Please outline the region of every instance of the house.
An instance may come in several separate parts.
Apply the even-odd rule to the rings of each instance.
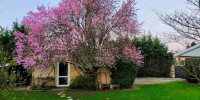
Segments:
[[[66,87],[70,86],[70,82],[77,76],[81,75],[82,73],[79,69],[75,67],[69,62],[57,62],[57,66],[56,64],[55,67],[56,68],[50,67],[45,70],[34,69],[33,73],[32,74],[33,81],[35,85],[41,85],[45,83],[46,86],[51,86],[62,87]],[[111,79],[110,76],[111,72],[107,70],[102,70],[100,74],[98,76],[98,80],[100,84],[110,84]]]
[[[200,56],[200,43],[198,44],[197,44],[191,47],[179,52],[174,55],[175,60],[176,58],[177,65],[181,66],[185,65],[185,58],[199,58]]]
[[[196,58],[200,57],[200,43],[198,44],[197,44],[180,52],[175,54],[174,57],[175,58],[188,58],[188,57],[192,58]]]
[[[199,58],[200,56],[200,43],[198,44],[197,44],[180,52],[175,54],[174,57],[176,59],[177,63],[176,65],[180,66],[184,66],[185,64],[185,59],[188,58]],[[174,65],[172,67],[174,71],[174,69],[179,72],[176,73],[177,76],[175,77],[179,76],[177,77],[181,76],[185,76],[183,74],[185,73],[180,72],[180,69],[175,68]]]

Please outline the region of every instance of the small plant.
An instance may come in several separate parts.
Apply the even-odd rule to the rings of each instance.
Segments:
[[[93,76],[85,75],[83,76],[78,76],[74,78],[71,82],[70,87],[72,89],[83,89],[94,90],[96,88],[95,83],[96,85],[95,80],[96,82],[96,76]]]
[[[5,100],[10,97],[10,96],[14,94],[14,90],[17,85],[19,85],[19,83],[16,83],[16,79],[20,78],[20,77],[19,73],[18,73],[14,71],[10,71],[12,72],[8,74],[7,69],[7,67],[0,67],[0,98],[3,98],[1,99]]]

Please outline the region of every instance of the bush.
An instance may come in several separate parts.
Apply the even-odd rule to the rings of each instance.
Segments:
[[[95,86],[96,82],[95,83],[96,79],[96,76],[90,76],[86,75],[84,76],[78,76],[73,79],[72,80],[70,86],[71,89],[83,89],[94,90],[96,85]]]
[[[115,68],[112,68],[111,71],[112,72],[111,76],[110,76],[112,80],[111,82],[114,84],[119,84],[120,86],[120,88],[131,88],[137,75],[138,69],[137,63],[136,65],[135,63],[128,61],[118,60],[116,63],[116,64]]]
[[[200,83],[200,59],[194,58],[188,58],[186,59],[185,60],[185,64],[184,69],[185,71],[184,70],[186,79],[189,83]]]
[[[170,69],[173,63],[173,61],[168,59],[158,59],[154,58],[156,59],[145,59],[143,64],[142,67],[139,68],[138,76],[141,77],[169,77],[170,75],[170,71],[171,71]]]
[[[16,81],[16,79],[20,78],[20,74],[16,72],[13,70],[12,69],[8,75],[8,72],[7,71],[8,67],[0,67],[0,98],[4,100],[5,100],[15,93],[14,90],[14,89],[19,83],[14,82]]]
[[[142,51],[142,54],[144,58],[143,61],[144,62],[140,68],[137,76],[142,77],[169,77],[170,73],[170,69],[173,63],[174,63],[173,54],[174,53],[168,52],[168,48],[164,45],[166,44],[161,43],[159,39],[158,38],[154,38],[150,35],[146,36],[142,36],[141,38],[134,38],[132,42],[132,44],[136,46],[136,48],[137,48]]]
[[[18,66],[11,66],[8,70],[8,74],[11,73],[12,70],[18,72],[20,74],[21,78],[16,80],[16,83],[23,83],[21,82],[25,83],[23,85],[27,86],[30,85],[31,79],[32,78],[32,74],[26,69],[21,65],[16,65]]]

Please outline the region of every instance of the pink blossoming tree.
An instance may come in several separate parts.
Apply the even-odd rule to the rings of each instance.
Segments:
[[[25,68],[30,69],[34,66],[40,69],[44,69],[49,66],[54,66],[56,62],[61,61],[69,61],[86,74],[91,73],[95,73],[106,66],[113,67],[114,62],[117,58],[122,57],[125,59],[130,60],[140,65],[142,57],[139,50],[138,52],[135,47],[126,42],[128,44],[124,44],[121,47],[114,45],[113,41],[123,41],[125,36],[133,36],[140,32],[139,31],[140,24],[138,23],[135,6],[135,0],[128,0],[124,2],[120,5],[119,1],[115,0],[62,0],[57,7],[50,7],[38,6],[38,12],[29,12],[22,22],[28,29],[28,35],[15,31],[14,33],[16,36],[16,51],[19,55],[15,58],[19,64],[23,64]]]

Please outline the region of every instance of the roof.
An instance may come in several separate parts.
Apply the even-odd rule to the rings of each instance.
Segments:
[[[196,44],[196,45],[186,49],[180,52],[175,54],[174,57],[200,57],[200,43],[198,44]]]

